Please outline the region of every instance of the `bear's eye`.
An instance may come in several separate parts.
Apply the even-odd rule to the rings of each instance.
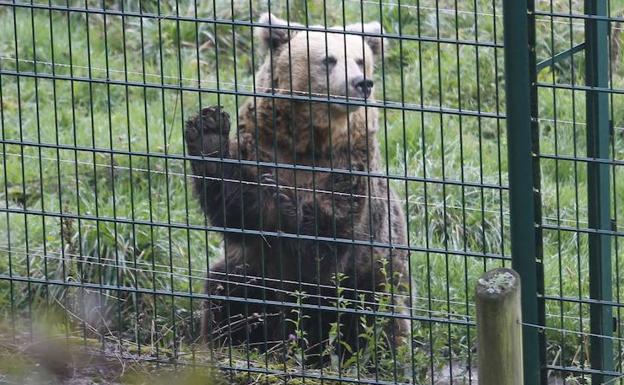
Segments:
[[[337,62],[336,58],[332,56],[328,56],[323,60],[323,64],[327,67],[331,67],[334,66]]]
[[[361,59],[357,59],[356,61],[356,64],[361,67],[365,66],[364,65],[364,60],[360,58]]]

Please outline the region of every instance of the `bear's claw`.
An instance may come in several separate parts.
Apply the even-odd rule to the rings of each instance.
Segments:
[[[278,185],[278,184],[274,177],[274,173],[263,173],[261,177],[260,183],[265,187],[270,188],[272,193],[272,197],[277,200],[282,204],[287,204],[291,202],[291,198],[284,192],[282,190],[282,186]]]

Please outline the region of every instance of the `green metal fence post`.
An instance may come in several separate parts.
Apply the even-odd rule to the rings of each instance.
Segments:
[[[586,46],[586,86],[607,88],[609,75],[608,20],[588,18],[585,22]],[[609,110],[608,93],[598,90],[589,90],[587,94],[586,102],[587,114],[587,157],[603,160],[609,159],[610,143]],[[610,202],[610,164],[589,161],[588,166],[588,220],[590,229],[611,231]],[[608,234],[591,233],[589,237],[589,255],[590,295],[592,299],[607,301],[612,300],[611,240]],[[590,356],[592,369],[605,370],[612,370],[613,366],[612,340],[605,338],[592,336]],[[610,337],[613,330],[611,306],[592,302],[590,306],[590,326],[592,334]],[[585,11],[587,15],[607,16],[607,0],[585,0]],[[598,384],[608,380],[603,374],[592,374],[592,383]]]
[[[541,324],[543,320],[542,304],[538,295],[542,287],[541,260],[541,239],[538,235],[539,201],[539,190],[536,185],[539,181],[539,169],[533,156],[535,141],[533,137],[535,131],[531,117],[536,106],[535,79],[536,65],[534,51],[534,24],[532,18],[533,2],[525,0],[504,0],[503,6],[504,18],[504,43],[506,98],[506,114],[509,164],[511,247],[513,268],[518,272],[522,280],[522,310],[523,322],[531,324]],[[537,328],[525,327],[523,331],[524,378],[526,384],[534,385],[545,384],[541,368],[543,353],[541,335]]]

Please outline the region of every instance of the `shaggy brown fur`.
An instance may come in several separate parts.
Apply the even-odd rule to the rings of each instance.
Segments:
[[[349,240],[399,245],[406,245],[406,227],[402,208],[385,178],[366,174],[381,175],[379,150],[375,135],[377,128],[377,110],[370,108],[351,108],[279,98],[257,97],[248,100],[240,109],[235,139],[229,139],[230,117],[218,107],[204,108],[200,114],[187,122],[186,138],[189,156],[210,158],[192,160],[193,174],[204,178],[196,179],[195,188],[203,208],[213,226],[231,229],[224,232],[224,257],[211,266],[205,291],[216,298],[205,303],[202,333],[207,340],[225,339],[234,344],[249,343],[262,349],[270,348],[273,343],[295,338],[296,298],[304,305],[299,327],[304,333],[299,340],[310,356],[322,356],[332,323],[340,322],[341,340],[355,349],[364,343],[359,337],[361,316],[353,312],[364,299],[369,310],[375,310],[376,293],[407,294],[406,252],[397,249],[352,244]],[[386,326],[388,337],[395,340],[405,336],[408,330],[407,324],[397,318]],[[273,50],[272,56],[279,58],[288,45],[276,43],[276,32],[272,30],[268,40]],[[345,305],[349,309],[338,317],[336,298],[340,296],[351,301]],[[258,74],[259,86],[267,86],[266,62]],[[398,294],[391,302],[397,305],[403,304]],[[237,163],[239,159],[264,164]],[[280,81],[275,75],[272,82],[279,85]],[[267,164],[276,162],[284,166],[278,167]],[[336,277],[342,277],[337,290]],[[305,296],[296,296],[295,292],[305,292]],[[389,310],[399,314],[400,308]]]

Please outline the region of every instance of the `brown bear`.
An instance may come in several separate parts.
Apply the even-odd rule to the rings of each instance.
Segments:
[[[230,139],[230,117],[219,107],[206,108],[187,122],[186,140],[195,179],[195,191],[212,226],[224,233],[224,257],[211,266],[207,279],[202,334],[207,341],[240,344],[266,350],[279,343],[296,341],[308,357],[323,358],[329,345],[341,356],[349,355],[365,343],[361,336],[366,325],[384,318],[386,341],[396,341],[406,336],[409,328],[402,306],[408,293],[408,285],[405,217],[402,207],[381,170],[379,145],[376,139],[378,111],[365,105],[374,98],[373,62],[382,52],[382,28],[375,22],[321,30],[305,31],[300,24],[289,23],[270,14],[263,14],[259,21],[263,27],[256,27],[257,36],[268,53],[265,61],[256,74],[256,96],[250,97],[238,111],[237,132]]]

